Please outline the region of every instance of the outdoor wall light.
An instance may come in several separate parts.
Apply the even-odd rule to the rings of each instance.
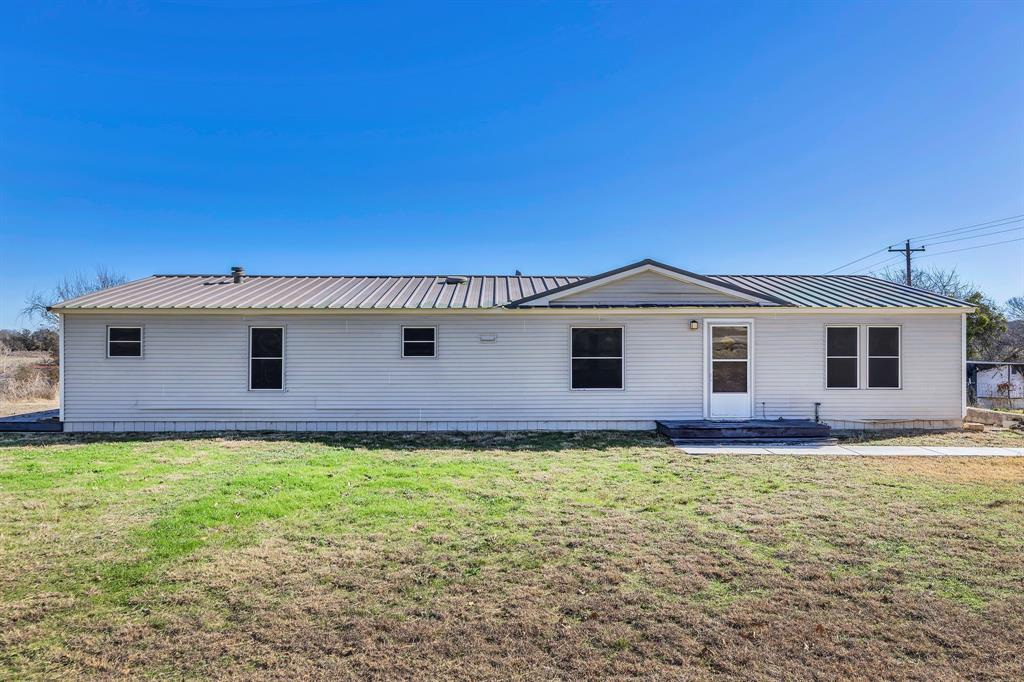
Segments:
[[[689,326],[690,330],[694,330],[695,331],[699,328],[699,324],[698,320],[692,320],[689,322]]]

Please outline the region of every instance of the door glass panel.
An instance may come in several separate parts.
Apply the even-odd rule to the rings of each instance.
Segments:
[[[747,362],[714,362],[712,370],[712,392],[717,393],[747,393]]]
[[[711,331],[712,337],[712,359],[746,359],[748,350],[748,329],[744,326],[713,326]]]

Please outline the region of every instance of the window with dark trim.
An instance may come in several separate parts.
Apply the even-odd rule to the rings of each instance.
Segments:
[[[108,357],[142,357],[142,327],[107,327]]]
[[[886,388],[897,389],[901,387],[901,339],[900,328],[895,326],[869,326],[867,330],[868,336],[868,352],[867,356],[868,368],[868,388]]]
[[[623,389],[623,329],[606,327],[594,328],[575,328],[571,328],[571,389]]]
[[[280,327],[250,327],[250,357],[249,386],[250,390],[283,390],[284,378],[284,329]]]
[[[826,388],[859,388],[859,328],[855,326],[827,326],[826,331]]]
[[[436,327],[402,327],[402,357],[436,357]]]

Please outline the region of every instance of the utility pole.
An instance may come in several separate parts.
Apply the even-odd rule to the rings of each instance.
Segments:
[[[905,247],[898,249],[891,247],[887,248],[889,252],[898,253],[902,253],[905,255],[906,263],[906,271],[905,282],[907,286],[913,286],[912,281],[912,275],[911,254],[914,252],[921,252],[925,251],[925,247],[913,248],[910,247],[910,240],[905,240]]]

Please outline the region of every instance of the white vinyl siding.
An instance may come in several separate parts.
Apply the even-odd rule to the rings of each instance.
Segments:
[[[660,419],[699,419],[703,417],[703,316],[655,311],[624,313],[608,310],[573,314],[367,313],[264,315],[216,314],[68,314],[64,316],[65,421],[88,423],[230,423],[234,424],[355,421],[395,430],[395,423],[414,424],[436,421],[469,424],[637,423]],[[833,420],[945,420],[961,418],[961,314],[784,314],[745,308],[754,325],[754,416],[811,418],[819,401],[823,418]],[[904,387],[899,391],[826,391],[824,379],[825,324],[901,325]],[[625,390],[611,391],[571,391],[567,339],[571,326],[623,326]],[[287,326],[287,391],[248,391],[248,335],[250,326]],[[145,326],[145,360],[126,370],[122,360],[106,357],[106,326]],[[402,326],[436,326],[446,349],[430,362],[412,362],[401,357],[401,336],[395,329]],[[689,330],[689,319],[699,319],[702,330]]]
[[[130,374],[125,372],[90,346],[114,315],[66,315],[68,419],[88,421],[142,419],[239,420],[409,420],[494,421],[643,420],[701,414],[701,335],[686,328],[689,318],[665,315],[636,318],[625,316],[441,314],[352,314],[336,315],[132,315],[147,324],[147,361]],[[624,327],[626,391],[570,391],[569,326],[606,326],[613,323]],[[247,391],[248,326],[278,326],[287,323],[287,391]],[[426,363],[402,357],[399,326],[436,326],[445,349]],[[497,340],[482,343],[481,336]]]
[[[756,319],[755,417],[761,417],[763,401],[768,417],[813,417],[813,402],[819,402],[822,419],[833,421],[856,420],[953,420],[961,418],[961,379],[963,361],[959,314],[863,315],[822,315],[799,316],[767,315]],[[821,327],[832,324],[840,326],[854,324],[861,326],[860,390],[826,390],[823,378],[824,363],[807,360],[825,356],[825,337]],[[902,329],[903,363],[903,390],[866,390],[866,334],[863,327],[868,325],[900,325]]]
[[[574,294],[568,293],[551,301],[551,305],[566,304],[620,305],[627,304],[652,304],[697,305],[721,303],[748,303],[745,299],[733,296],[688,282],[681,281],[652,272],[645,272],[627,277]]]

